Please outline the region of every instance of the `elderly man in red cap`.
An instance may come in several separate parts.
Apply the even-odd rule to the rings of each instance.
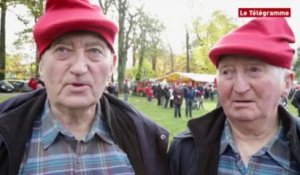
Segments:
[[[267,175],[300,174],[300,124],[298,119],[287,112],[279,103],[281,97],[287,96],[294,78],[294,74],[290,69],[294,52],[289,44],[294,42],[294,35],[287,22],[284,18],[256,18],[247,23],[223,37],[209,52],[209,57],[218,69],[217,82],[217,89],[222,107],[216,109],[201,117],[188,121],[188,130],[175,137],[170,149],[170,175],[226,175],[231,174],[248,175]]]
[[[102,13],[101,9],[97,6],[90,4],[88,0],[47,0],[45,14],[40,17],[34,28],[34,37],[38,49],[40,77],[45,84],[45,88],[24,95],[18,96],[5,102],[0,105],[0,175],[30,174],[35,175],[46,174],[50,175],[75,174],[111,175],[115,174],[160,175],[166,174],[166,164],[168,135],[167,131],[157,125],[128,104],[108,94],[104,93],[106,82],[112,74],[117,61],[114,51],[113,43],[118,30],[117,26]]]

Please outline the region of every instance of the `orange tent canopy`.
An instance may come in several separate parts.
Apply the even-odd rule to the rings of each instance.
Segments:
[[[167,75],[154,79],[157,81],[164,81],[164,80],[168,82],[176,82],[180,81],[183,82],[187,82],[191,81],[200,82],[213,83],[216,77],[216,75],[210,74],[201,74],[193,73],[177,72],[173,72],[175,73],[167,74]]]

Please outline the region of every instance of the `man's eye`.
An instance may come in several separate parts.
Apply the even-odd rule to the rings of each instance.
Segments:
[[[94,53],[103,53],[99,50],[101,49],[94,48],[92,48],[88,50],[89,52]]]
[[[56,57],[61,58],[65,58],[69,57],[72,52],[72,50],[65,47],[58,47],[55,49],[55,53]]]
[[[257,72],[261,71],[261,69],[257,67],[251,67],[248,69],[252,72]]]
[[[229,71],[227,70],[225,70],[221,72],[223,73],[221,74],[225,75],[229,73]]]
[[[104,54],[101,49],[97,48],[91,48],[87,50],[88,57],[92,59],[93,60],[99,60],[100,57],[101,59],[104,55]]]
[[[70,49],[63,47],[59,47],[55,49],[55,52],[61,54],[62,54],[72,51]]]
[[[233,71],[231,70],[226,69],[228,70],[222,70],[221,73],[223,75],[228,75],[233,73]]]
[[[232,69],[224,69],[220,71],[220,76],[225,78],[226,79],[231,79],[234,75],[234,70]]]
[[[254,78],[261,77],[259,76],[263,75],[264,70],[262,66],[251,66],[247,68],[247,74],[252,77]]]

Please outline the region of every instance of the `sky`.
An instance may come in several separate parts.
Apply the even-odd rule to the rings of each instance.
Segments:
[[[154,15],[166,25],[166,29],[164,38],[169,41],[175,53],[179,53],[184,51],[184,47],[185,33],[184,26],[191,18],[191,16],[201,16],[203,20],[209,20],[211,13],[215,10],[221,10],[225,12],[225,14],[234,19],[238,23],[243,24],[252,18],[238,18],[238,8],[274,8],[278,7],[291,8],[292,12],[291,18],[286,18],[294,32],[296,39],[296,43],[292,46],[296,48],[300,46],[300,31],[300,0],[223,0],[225,1],[217,0],[191,0],[197,2],[191,8],[188,3],[190,0],[139,0],[145,2],[145,9]],[[7,14],[7,26],[6,30],[7,34],[7,46],[8,51],[13,51],[12,43],[16,40],[18,36],[15,33],[22,30],[25,27],[18,21],[13,13],[10,10]],[[19,15],[25,14],[26,12],[24,8],[17,9]],[[98,3],[98,0],[90,0],[94,3]]]
[[[216,10],[220,10],[237,22],[237,23],[242,24],[248,21],[253,18],[238,18],[238,8],[291,8],[292,14],[290,18],[287,18],[289,24],[294,32],[296,39],[296,43],[293,47],[299,46],[300,40],[300,0],[223,0],[225,1],[217,0],[193,0],[198,3],[196,3],[191,11],[186,2],[189,0],[153,0],[149,1],[145,0],[146,6],[149,10],[155,14],[166,24],[168,37],[172,42],[173,47],[175,47],[177,51],[179,50],[183,51],[185,33],[184,28],[184,23],[190,19],[189,16],[201,16],[203,20],[210,18],[212,12]]]

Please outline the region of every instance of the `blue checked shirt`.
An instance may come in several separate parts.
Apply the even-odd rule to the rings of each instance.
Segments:
[[[115,174],[122,175],[131,175],[135,174],[127,156],[113,141],[106,125],[101,119],[100,104],[97,105],[97,110],[96,117],[92,125],[90,132],[81,140],[77,141],[74,136],[57,121],[53,117],[48,102],[46,102],[41,120],[35,121],[31,139],[28,141],[27,148],[20,167],[19,172],[20,175],[39,175],[43,174],[52,175],[111,175]]]
[[[275,137],[264,146],[264,147],[251,157],[248,165],[244,165],[234,142],[231,131],[231,130],[227,120],[221,137],[221,145],[219,155],[220,155],[219,164],[218,174],[221,175],[295,175],[300,174],[300,169],[297,164],[291,153],[288,145],[288,141],[284,138],[283,129],[280,127]]]

